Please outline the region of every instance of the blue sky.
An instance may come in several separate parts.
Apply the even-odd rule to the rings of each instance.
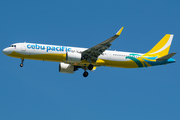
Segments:
[[[174,38],[171,47],[170,52],[178,52],[173,58],[178,62],[166,65],[147,68],[131,69],[104,67],[100,67],[94,72],[90,72],[87,78],[82,77],[83,70],[79,70],[74,74],[64,74],[58,72],[58,63],[54,62],[48,62],[29,60],[25,60],[23,69],[18,66],[22,60],[5,56],[1,51],[0,68],[1,77],[0,84],[0,120],[7,120],[11,119],[16,120],[37,120],[41,119],[46,120],[55,120],[59,119],[68,120],[97,120],[101,119],[106,120],[117,120],[121,119],[126,120],[153,120],[180,120],[180,99],[179,54],[179,46],[180,18],[179,14],[180,8],[180,2],[177,0],[172,1],[164,0],[152,0],[150,1],[136,0],[123,1],[119,0],[94,0],[88,1],[84,0],[68,0],[64,1],[54,0],[33,0],[29,1],[21,0],[7,0],[5,1],[0,1],[0,12],[1,16],[0,23],[0,38],[1,42],[0,46],[1,50],[16,42],[26,42],[83,47],[91,47],[103,41],[112,36],[124,25],[124,29],[120,37],[112,43],[111,49],[114,50],[144,53],[148,51],[166,34],[174,34]]]

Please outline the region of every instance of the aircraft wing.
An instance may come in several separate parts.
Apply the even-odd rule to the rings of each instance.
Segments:
[[[99,55],[101,54],[111,46],[111,42],[113,42],[118,36],[119,38],[119,36],[121,33],[124,27],[122,27],[115,35],[108,39],[90,48],[82,52],[82,58],[86,60],[91,63],[91,61],[96,62]]]

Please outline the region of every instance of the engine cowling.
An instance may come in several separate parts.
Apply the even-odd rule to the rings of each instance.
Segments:
[[[66,55],[66,61],[69,62],[81,62],[82,55],[80,54],[82,53],[77,53],[73,52],[75,53],[71,52],[67,52]]]
[[[64,73],[74,73],[74,66],[69,64],[63,63],[59,63],[59,72]]]

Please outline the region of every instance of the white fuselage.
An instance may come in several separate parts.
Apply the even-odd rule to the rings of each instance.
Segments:
[[[67,52],[76,53],[80,53],[88,49],[86,48],[73,47],[65,46],[49,45],[45,44],[27,43],[15,43],[16,47],[9,47],[4,49],[5,52],[6,50],[7,55],[10,56],[23,59],[31,59],[47,61],[63,62],[72,64],[76,64],[75,63],[66,61],[66,54]],[[129,66],[125,66],[121,64],[117,65],[114,64],[113,61],[118,63],[123,62],[129,61],[128,63],[132,60],[128,59],[127,60],[127,56],[137,58],[144,54],[135,53],[125,52],[115,51],[107,50],[101,54],[98,58],[97,62],[92,64],[99,66],[126,67],[128,67],[129,68],[131,64]],[[77,64],[83,65],[87,65],[88,63],[87,61],[83,61]],[[134,67],[134,66],[135,65],[131,66]],[[132,54],[134,55],[129,55]]]

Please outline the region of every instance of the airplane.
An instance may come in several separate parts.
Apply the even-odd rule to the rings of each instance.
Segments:
[[[124,27],[122,27],[115,35],[104,41],[90,48],[86,48],[74,47],[56,45],[52,45],[33,43],[15,43],[4,49],[3,48],[3,53],[8,56],[18,58],[22,59],[21,60],[20,68],[21,67],[23,67],[24,60],[27,59],[37,60],[48,61],[60,62],[59,65],[59,72],[64,73],[74,73],[74,71],[76,71],[80,68],[84,69],[83,77],[87,77],[89,73],[86,70],[93,71],[98,67],[103,66],[113,67],[126,68],[138,68],[154,66],[160,65],[164,65],[175,62],[175,59],[171,58],[173,56],[177,53],[174,52],[169,54],[169,51],[173,37],[173,34],[166,34],[151,50],[146,53],[141,53],[127,52],[108,50],[112,44],[111,44],[115,39],[119,37]]]

